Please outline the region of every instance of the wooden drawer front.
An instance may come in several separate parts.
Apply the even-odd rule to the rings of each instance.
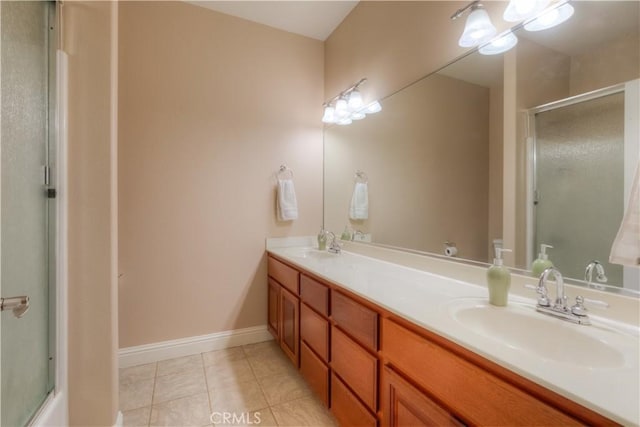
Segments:
[[[378,347],[378,317],[377,313],[370,309],[335,291],[331,293],[331,316],[335,323],[366,347],[375,352]]]
[[[329,313],[329,288],[310,278],[304,275],[301,275],[300,280],[300,293],[301,299],[318,312],[328,317]]]
[[[459,427],[464,426],[444,409],[430,399],[390,369],[385,366],[382,376],[382,405],[384,418],[383,425],[388,426],[444,426]]]
[[[296,270],[271,257],[268,257],[268,274],[278,282],[297,296],[299,293],[299,272]]]
[[[358,400],[344,384],[339,378],[332,374],[331,381],[331,411],[337,419],[340,426],[346,426],[352,427],[361,426],[369,426],[373,427],[377,426],[377,420]]]
[[[385,318],[383,324],[382,347],[383,357],[440,401],[448,403],[449,409],[468,424],[481,425],[580,425],[576,420],[553,408],[477,366],[459,357],[447,350]]]
[[[329,352],[329,324],[327,320],[309,308],[306,304],[302,303],[301,305],[300,318],[300,334],[302,339],[321,357],[323,361],[328,362]]]
[[[337,328],[333,327],[331,333],[331,366],[335,371],[363,401],[373,412],[376,412],[377,400],[377,358],[373,356],[364,349],[358,344]]]
[[[310,349],[305,343],[302,343],[300,348],[301,360],[300,371],[312,390],[317,394],[324,404],[328,407],[329,375],[329,369]]]

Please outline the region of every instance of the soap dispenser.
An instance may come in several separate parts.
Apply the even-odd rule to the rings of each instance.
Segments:
[[[545,244],[540,244],[540,251],[538,257],[532,264],[532,275],[538,279],[542,273],[548,268],[553,267],[553,263],[549,260],[548,255],[546,252],[546,248],[553,248],[553,246]]]
[[[326,250],[327,232],[323,229],[325,228],[321,228],[321,229],[317,236],[318,248],[318,250],[322,251]]]
[[[351,241],[352,239],[352,231],[349,225],[346,225],[341,235],[341,240],[346,241]]]
[[[503,265],[502,252],[510,252],[512,250],[495,247],[495,253],[494,264],[487,270],[487,280],[489,292],[489,303],[496,306],[507,306],[508,296],[511,280],[511,272]]]

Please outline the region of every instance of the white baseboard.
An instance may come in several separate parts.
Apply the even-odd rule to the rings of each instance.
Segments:
[[[237,346],[266,341],[273,339],[265,324],[260,326],[221,332],[217,333],[155,343],[119,349],[119,367],[124,368],[179,357]]]

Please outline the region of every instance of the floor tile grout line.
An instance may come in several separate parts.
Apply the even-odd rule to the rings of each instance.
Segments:
[[[210,418],[210,422],[211,420],[213,412],[213,407],[211,397],[211,393],[209,389],[208,381],[206,371],[206,367],[204,363],[204,353],[200,353],[201,358],[202,362],[202,367],[204,374],[205,383],[205,387],[207,392],[207,397],[209,409]],[[213,424],[213,422],[210,423]]]

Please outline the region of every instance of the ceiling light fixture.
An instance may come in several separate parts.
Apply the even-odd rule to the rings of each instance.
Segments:
[[[568,20],[574,13],[574,8],[570,5],[568,1],[557,3],[557,4],[541,13],[534,19],[524,24],[524,30],[535,32],[548,29],[556,26]]]
[[[373,114],[381,111],[382,107],[378,100],[365,105],[361,92],[359,90],[359,86],[365,82],[367,78],[363,78],[357,83],[342,92],[323,104],[324,108],[324,113],[322,119],[324,123],[330,124],[349,125],[355,120],[362,120],[369,114]]]
[[[492,24],[488,14],[478,0],[470,3],[463,8],[455,12],[451,17],[452,20],[459,18],[468,10],[471,10],[466,21],[464,30],[458,42],[459,46],[464,47],[475,47],[491,39],[497,32],[496,28]]]
[[[492,40],[479,48],[479,53],[483,55],[494,55],[503,53],[511,49],[518,43],[518,39],[510,29],[496,37]]]

